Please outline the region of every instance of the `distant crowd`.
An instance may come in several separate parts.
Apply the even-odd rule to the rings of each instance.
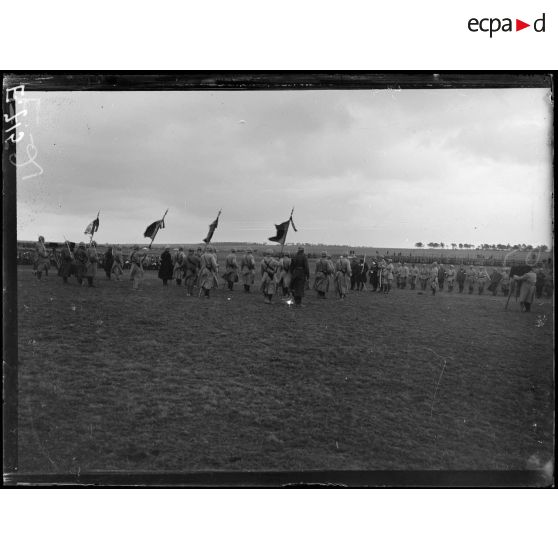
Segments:
[[[366,257],[345,253],[334,259],[323,251],[315,264],[312,287],[322,299],[332,293],[342,300],[351,291],[370,291],[389,295],[393,289],[410,289],[435,295],[439,292],[474,294],[509,295],[512,282],[518,280],[532,286],[532,297],[552,296],[553,289],[552,269],[543,265],[527,266],[520,277],[511,275],[508,267],[458,266],[437,263],[416,265],[387,258],[378,258],[367,261]],[[185,251],[182,247],[172,252],[166,246],[160,256],[149,256],[146,249],[135,246],[125,258],[121,246],[108,246],[104,252],[99,251],[94,240],[87,247],[84,242],[74,247],[67,243],[59,253],[47,251],[43,237],[39,237],[33,256],[34,272],[39,280],[48,273],[53,263],[65,284],[72,275],[76,277],[78,284],[94,287],[99,269],[103,270],[107,280],[121,280],[128,268],[133,289],[140,289],[144,270],[154,265],[164,287],[174,282],[178,286],[184,284],[187,296],[195,295],[209,297],[211,291],[220,285],[219,266],[213,246]],[[270,303],[275,295],[293,299],[296,305],[300,305],[302,298],[310,287],[310,265],[303,248],[299,247],[294,255],[284,251],[277,255],[271,250],[266,251],[258,263],[250,248],[239,255],[233,248],[225,259],[222,277],[224,287],[232,291],[236,283],[241,283],[245,292],[250,292],[258,275],[265,302]]]

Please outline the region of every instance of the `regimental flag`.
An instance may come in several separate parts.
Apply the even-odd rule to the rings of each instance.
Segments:
[[[276,235],[273,237],[269,237],[268,240],[279,243],[279,244],[284,245],[289,227],[290,223],[296,233],[297,230],[292,219],[292,211],[291,215],[288,220],[284,222],[279,225],[275,225],[276,231]]]
[[[154,222],[147,227],[144,233],[144,237],[148,237],[153,241],[159,230],[166,227],[165,226],[164,219],[162,219]]]
[[[208,244],[211,240],[215,230],[217,228],[218,224],[219,217],[221,213],[220,209],[216,218],[209,226],[209,230],[207,236],[203,240],[204,243]]]
[[[99,227],[99,212],[97,216],[88,226],[87,226],[84,232],[84,234],[90,235],[93,236],[97,231]]]

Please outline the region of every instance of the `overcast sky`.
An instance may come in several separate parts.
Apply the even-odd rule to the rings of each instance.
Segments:
[[[552,118],[548,89],[507,90],[434,90],[130,92],[27,92],[26,136],[18,145],[18,164],[27,160],[26,147],[32,135],[42,175],[28,177],[39,170],[31,165],[18,168],[18,239],[33,240],[41,233],[47,241],[86,240],[84,228],[101,211],[97,242],[143,242],[143,230],[169,207],[165,230],[160,231],[156,243],[200,243],[220,208],[223,212],[213,241],[265,241],[276,232],[273,225],[287,219],[293,206],[297,234],[291,230],[287,242],[409,247],[416,242],[551,244]]]

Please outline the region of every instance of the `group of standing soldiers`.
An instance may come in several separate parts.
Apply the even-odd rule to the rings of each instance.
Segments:
[[[170,280],[175,280],[177,285],[185,283],[187,296],[194,296],[194,288],[198,288],[198,296],[210,297],[211,290],[217,288],[219,284],[218,276],[219,270],[215,249],[207,245],[205,250],[189,248],[187,255],[181,247],[175,256],[171,256],[170,247],[166,246],[163,251],[158,276],[166,287]],[[259,265],[261,277],[260,289],[264,296],[264,301],[269,304],[277,291],[286,297],[292,295],[296,306],[300,306],[304,292],[305,285],[309,278],[308,261],[303,248],[299,248],[295,256],[291,258],[289,254],[281,254],[279,258],[275,257],[272,251],[266,251]],[[233,291],[235,283],[242,281],[244,292],[249,293],[255,282],[257,265],[253,252],[250,248],[238,260],[235,248],[225,258],[225,270],[222,276],[229,291]]]
[[[461,266],[456,270],[454,265],[422,264],[419,268],[415,263],[410,266],[403,262],[394,263],[390,258],[367,264],[365,256],[351,257],[345,252],[335,261],[323,251],[315,266],[313,287],[319,299],[325,299],[328,291],[333,290],[340,299],[344,299],[350,290],[363,291],[368,281],[372,291],[389,294],[394,286],[398,288],[424,291],[430,290],[433,295],[446,287],[448,292],[453,292],[456,285],[459,293],[465,292],[483,294],[485,289],[496,296],[499,290],[506,297],[510,291],[510,269],[505,267],[495,268],[490,275],[484,266]],[[187,253],[180,247],[175,254],[171,254],[170,247],[166,245],[161,255],[158,276],[166,287],[170,281],[186,285],[186,296],[202,295],[209,299],[211,290],[217,288],[219,268],[215,249],[209,245],[203,250],[190,248]],[[303,247],[299,247],[294,256],[283,252],[277,257],[271,249],[265,252],[259,264],[260,287],[265,303],[270,304],[275,294],[293,299],[295,305],[299,307],[309,285],[310,274],[309,263]],[[61,249],[58,273],[66,284],[70,275],[75,275],[79,284],[93,287],[99,264],[99,257],[96,244],[94,240],[87,246],[82,241],[73,252],[68,242]],[[250,248],[238,258],[233,248],[225,259],[224,286],[232,291],[236,282],[242,282],[244,292],[249,293],[255,282],[257,266],[253,252]],[[119,245],[114,248],[109,246],[102,259],[106,279],[120,280],[124,267],[123,248]],[[147,253],[135,244],[129,257],[130,277],[134,289],[139,289],[143,275]],[[44,237],[40,236],[35,249],[34,269],[38,280],[48,271],[50,258],[45,246]],[[539,296],[539,274],[533,271],[533,277],[525,278],[533,281],[534,292]]]
[[[94,282],[99,266],[99,258],[96,241],[92,241],[88,246],[81,241],[73,251],[69,243],[65,243],[60,252],[59,260],[57,260],[58,270],[58,275],[62,277],[63,283],[67,283],[70,276],[75,275],[79,284],[94,287]],[[114,249],[110,246],[104,256],[104,270],[108,280],[114,276],[118,281],[123,273],[124,259],[121,245]],[[35,248],[34,271],[37,279],[41,280],[43,273],[47,273],[50,265],[50,257],[45,246],[44,237],[40,236]]]

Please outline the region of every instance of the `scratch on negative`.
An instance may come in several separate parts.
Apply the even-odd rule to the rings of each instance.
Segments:
[[[439,358],[444,361],[442,367],[435,389],[432,400],[430,411],[430,418],[433,414],[433,409],[437,393],[447,364],[447,360],[451,360],[451,357],[444,357],[440,355],[433,350],[424,346],[423,348],[432,352]]]

